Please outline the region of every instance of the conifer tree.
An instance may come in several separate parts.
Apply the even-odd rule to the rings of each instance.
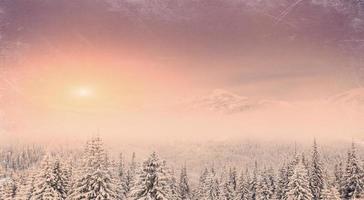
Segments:
[[[316,140],[314,140],[314,142],[312,152],[311,164],[309,169],[310,183],[310,187],[312,192],[313,198],[313,200],[319,200],[321,196],[321,191],[323,188],[324,181],[323,172],[323,168],[321,163],[317,145]]]
[[[79,200],[83,199],[92,200],[119,200],[125,198],[117,194],[117,188],[115,182],[109,169],[109,164],[107,156],[102,143],[101,138],[95,137],[90,140],[86,145],[84,159],[84,163],[80,171],[81,173],[78,178],[76,182],[73,186],[72,190],[68,198],[70,200]]]
[[[60,192],[56,189],[57,185],[55,185],[55,177],[53,169],[53,163],[51,159],[50,155],[46,155],[43,161],[42,162],[40,169],[35,179],[34,186],[34,188],[31,195],[30,200],[41,200],[46,199],[63,200],[64,198]]]
[[[273,195],[275,198],[276,188],[276,180],[275,173],[272,167],[270,167],[267,172],[268,180],[269,189],[271,194],[273,194],[272,197],[273,199]]]
[[[257,198],[257,193],[259,185],[258,184],[258,166],[257,161],[255,161],[254,170],[253,169],[252,179],[250,183],[250,187],[249,189],[251,193],[251,198],[252,200],[256,200]]]
[[[340,193],[340,195],[342,190],[341,186],[343,185],[342,183],[343,177],[343,173],[342,162],[337,163],[339,164],[335,164],[334,169],[334,175],[335,179],[334,181],[334,185],[336,188]]]
[[[325,176],[326,178],[324,179],[323,186],[321,193],[320,199],[325,200],[340,200],[340,194],[338,190],[334,185],[335,184],[330,184],[329,181],[330,180],[327,172],[326,171]]]
[[[230,169],[228,174],[225,173],[225,171],[223,171],[221,181],[220,192],[220,199],[223,200],[233,200],[235,197],[235,193],[234,184],[237,184],[235,183],[234,182],[233,177],[231,174],[231,169]]]
[[[14,198],[16,194],[17,186],[15,182],[12,177],[8,177],[8,178],[3,179],[1,184],[0,187],[0,199],[3,200],[10,200],[14,199]]]
[[[286,193],[288,189],[288,185],[289,179],[286,165],[285,164],[279,169],[278,174],[278,176],[276,192],[275,197],[278,199],[286,199]]]
[[[234,194],[235,193],[237,186],[237,172],[235,167],[231,167],[233,168],[229,168],[229,182],[231,185],[233,189]]]
[[[117,168],[117,173],[120,180],[124,180],[123,179],[125,176],[126,175],[125,170],[125,166],[124,162],[123,155],[121,152],[119,155],[118,167]]]
[[[172,170],[168,170],[168,180],[170,188],[170,191],[169,200],[178,200],[179,198],[179,191],[177,183],[177,178],[176,180],[174,169],[170,169]],[[164,167],[167,169],[166,162],[163,162]]]
[[[220,198],[220,190],[219,186],[220,186],[218,178],[214,168],[212,167],[206,178],[204,187],[202,196],[201,200],[219,200]]]
[[[38,200],[54,200],[63,199],[63,197],[57,192],[59,191],[56,191],[53,187],[49,187],[47,186],[44,190],[44,191],[41,198]]]
[[[68,176],[66,173],[66,169],[63,169],[63,168],[59,159],[56,159],[54,163],[52,164],[51,179],[51,185],[62,197],[64,199],[67,197],[68,191],[67,185],[68,181]]]
[[[121,195],[126,197],[127,196],[126,176],[127,175],[125,171],[125,166],[124,162],[123,155],[121,152],[119,155],[119,160],[117,166],[114,170],[116,170],[116,177],[117,189],[117,193]]]
[[[194,191],[194,195],[193,199],[195,200],[198,200],[202,198],[206,191],[205,190],[205,184],[207,177],[209,173],[209,171],[206,167],[202,172],[199,179],[199,183],[197,188],[195,192]]]
[[[303,162],[304,158],[302,159],[299,157],[295,149],[295,155],[294,159],[286,164],[284,164],[282,168],[279,171],[279,176],[277,186],[277,190],[275,196],[276,198],[281,199],[286,199],[288,198],[287,193],[289,189],[289,187],[288,185],[290,181],[290,179],[293,175],[294,174],[294,170],[298,163],[301,161]],[[306,168],[305,164],[302,163],[302,164],[306,170],[307,168]],[[308,174],[308,170],[307,170],[307,174]]]
[[[167,200],[170,196],[170,189],[168,177],[168,173],[163,162],[159,158],[157,154],[154,151],[149,157],[143,164],[138,174],[136,181],[131,190],[130,195],[133,199],[138,200]]]
[[[191,200],[191,193],[190,188],[189,181],[187,173],[187,168],[185,164],[181,169],[180,177],[179,182],[179,198],[182,200]]]
[[[247,169],[246,172],[241,172],[238,182],[237,190],[236,191],[235,200],[249,200],[250,198],[249,185],[250,183],[249,178],[249,174]]]
[[[66,160],[66,161],[60,163],[61,167],[62,177],[66,194],[68,196],[69,193],[72,187],[73,175],[73,170],[74,170],[70,160]]]
[[[313,196],[310,189],[309,181],[308,172],[304,165],[302,161],[299,161],[295,166],[293,171],[293,175],[289,177],[289,182],[288,186],[287,197],[284,199],[291,200],[310,200],[314,197]]]
[[[268,171],[268,170],[264,169],[260,176],[260,178],[258,184],[259,186],[257,192],[257,198],[255,199],[264,200],[268,200],[272,199],[274,194],[272,190],[272,183],[269,176]]]
[[[346,199],[357,198],[361,198],[363,197],[363,193],[364,181],[363,172],[357,158],[355,145],[353,142],[352,145],[351,149],[348,154],[348,156],[345,173],[344,172],[342,191],[342,198]]]
[[[338,189],[329,185],[324,185],[323,190],[322,188],[321,198],[319,199],[326,200],[340,200],[341,198],[340,199],[340,194],[338,190],[336,190]]]
[[[35,188],[34,184],[35,184],[36,171],[34,169],[30,169],[26,171],[22,177],[22,180],[18,186],[17,191],[17,193],[14,199],[17,200],[28,200],[31,198]]]
[[[127,192],[128,194],[130,190],[136,180],[135,179],[137,169],[136,156],[135,152],[133,152],[132,155],[131,161],[129,165],[129,167],[126,173],[125,178],[124,185],[126,194]]]
[[[0,164],[0,179],[2,179],[6,177],[6,171],[3,166],[4,165]]]

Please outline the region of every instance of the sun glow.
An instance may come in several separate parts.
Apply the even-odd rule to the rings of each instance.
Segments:
[[[94,91],[91,88],[87,87],[77,87],[79,88],[75,89],[74,94],[73,92],[74,96],[83,98],[90,97],[94,95]]]

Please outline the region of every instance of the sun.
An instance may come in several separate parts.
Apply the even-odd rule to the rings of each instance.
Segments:
[[[94,95],[94,90],[93,92],[92,88],[83,86],[81,87],[79,87],[75,89],[73,93],[74,95],[75,96],[83,98],[90,97]]]

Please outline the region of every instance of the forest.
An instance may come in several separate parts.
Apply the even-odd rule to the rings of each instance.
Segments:
[[[192,180],[187,162],[175,169],[159,156],[157,152],[153,152],[141,162],[137,161],[135,152],[133,153],[130,161],[126,161],[122,153],[116,158],[112,158],[106,149],[102,137],[92,137],[85,145],[83,152],[67,153],[48,151],[41,147],[35,145],[16,150],[7,148],[1,151],[0,200],[44,200],[48,199],[65,200],[93,199],[98,200],[106,199],[115,200],[131,199],[158,200],[260,200],[279,199],[296,200],[325,199],[329,200],[342,199],[364,199],[364,177],[363,164],[356,147],[356,143],[352,142],[345,160],[339,160],[332,166],[327,166],[322,157],[319,145],[314,140],[309,155],[295,151],[289,160],[281,162],[281,167],[261,165],[259,161],[255,159],[253,167],[247,169],[246,165],[217,167],[213,164],[204,166],[199,175],[198,180]]]

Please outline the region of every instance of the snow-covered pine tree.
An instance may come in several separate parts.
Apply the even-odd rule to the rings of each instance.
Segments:
[[[306,158],[305,154],[303,152],[302,154],[302,162],[306,169],[308,169],[308,174],[310,177],[310,166],[311,168],[310,164]]]
[[[131,188],[136,180],[135,179],[137,169],[136,156],[135,152],[133,152],[132,155],[131,161],[128,168],[127,172],[126,172],[124,184],[125,188],[124,188],[127,195],[129,193]]]
[[[272,195],[272,198],[275,197],[276,189],[276,179],[274,170],[271,166],[267,171],[268,181],[270,193],[274,195]]]
[[[170,188],[170,194],[168,199],[171,200],[178,200],[179,198],[179,192],[177,183],[177,179],[176,179],[174,170],[173,168],[170,170],[168,170],[168,180]],[[168,169],[166,165],[166,162],[163,162],[163,166],[164,165],[166,169]]]
[[[340,194],[338,190],[334,185],[329,183],[328,173],[326,171],[325,175],[326,179],[325,177],[323,184],[323,187],[321,191],[321,193],[320,200],[340,200]]]
[[[17,200],[29,200],[31,197],[35,188],[34,183],[35,185],[35,179],[36,173],[37,171],[33,169],[29,169],[26,171],[24,171],[22,177],[17,189],[17,193],[14,199]]]
[[[247,169],[246,172],[242,171],[239,177],[238,181],[238,185],[236,191],[235,200],[249,200],[250,198],[249,185],[250,183],[249,178],[249,173]]]
[[[279,169],[278,173],[277,184],[275,196],[278,199],[286,199],[286,193],[288,189],[288,182],[289,182],[287,170],[287,167],[284,163],[283,166]]]
[[[66,170],[65,168],[64,170],[59,159],[57,158],[53,164],[52,163],[51,181],[51,185],[62,197],[64,199],[67,197],[68,191],[67,185],[68,181],[68,176],[69,175],[65,174]]]
[[[122,186],[123,182],[123,177],[124,177],[122,169],[123,165],[122,158],[121,154],[119,154],[119,159],[117,160],[112,159],[109,161],[108,168],[111,173],[112,182],[115,184],[115,190],[116,193],[125,197],[126,197],[126,194],[124,190],[125,187]]]
[[[119,159],[117,169],[117,173],[120,180],[123,180],[125,176],[125,166],[124,162],[123,155],[121,152],[119,155]]]
[[[59,191],[54,188],[57,187],[53,184],[55,183],[54,178],[52,162],[50,155],[46,155],[41,164],[41,166],[35,179],[34,186],[34,188],[31,195],[30,200],[40,200],[47,199],[62,200],[64,199],[62,195]]]
[[[334,175],[335,179],[334,181],[334,185],[336,188],[340,193],[341,195],[341,189],[343,177],[343,172],[342,163],[341,161],[337,164],[335,164],[334,169]]]
[[[14,199],[18,199],[16,198],[24,194],[23,190],[26,186],[27,182],[27,177],[24,176],[25,172],[21,173],[19,171],[17,181],[17,186],[16,193],[14,197]]]
[[[121,152],[119,155],[119,161],[118,161],[116,170],[117,172],[116,176],[117,178],[116,183],[117,181],[117,193],[121,195],[126,197],[127,193],[126,188],[126,179],[125,166],[124,162],[123,155]]]
[[[209,173],[209,171],[206,167],[202,172],[200,176],[198,186],[195,191],[193,197],[194,200],[198,200],[201,199],[206,192],[205,189],[205,184],[207,177]]]
[[[168,172],[163,163],[154,151],[149,157],[143,164],[140,170],[137,175],[136,181],[131,189],[130,193],[130,197],[136,200],[168,200],[170,193],[170,188],[168,184]]]
[[[321,195],[321,191],[323,188],[324,181],[323,170],[324,170],[322,164],[320,160],[320,157],[316,141],[315,139],[314,142],[312,149],[311,165],[309,167],[309,174],[310,188],[312,192],[313,198],[313,200],[319,200]]]
[[[346,168],[343,179],[342,194],[342,198],[346,199],[359,198],[364,198],[363,192],[364,188],[364,175],[358,160],[357,158],[355,145],[353,142],[352,145],[351,149],[348,153],[348,156]]]
[[[67,197],[72,187],[73,175],[73,167],[70,160],[67,160],[60,163],[62,172],[61,170],[64,185],[64,189]]]
[[[294,170],[293,171],[293,175],[289,177],[288,189],[287,193],[287,197],[283,199],[292,200],[310,200],[314,197],[313,196],[310,189],[309,181],[308,172],[304,165],[302,161],[299,161],[295,166]]]
[[[296,166],[299,162],[302,162],[302,164],[306,167],[303,162],[303,159],[302,160],[298,154],[296,154],[293,160],[288,163],[287,168],[287,174],[288,178],[292,176],[294,174],[294,170]]]
[[[2,164],[0,164],[0,179],[2,179],[6,177],[6,172]]]
[[[184,200],[191,200],[191,193],[190,188],[189,181],[187,173],[187,168],[185,164],[181,169],[180,177],[179,182],[179,186],[178,184],[179,190],[179,199]]]
[[[44,190],[42,196],[39,200],[54,200],[63,199],[63,197],[52,187],[48,187],[47,185]]]
[[[252,200],[256,200],[257,198],[257,193],[259,185],[258,180],[258,176],[259,174],[257,161],[255,161],[254,168],[252,176],[252,179],[250,183],[250,187],[249,189],[251,193],[251,198]]]
[[[339,190],[338,192],[337,188],[327,185],[324,185],[324,186],[321,193],[321,200],[341,200]]]
[[[272,184],[268,174],[268,170],[264,169],[260,176],[259,180],[258,181],[258,187],[257,192],[256,199],[261,200],[268,200],[272,199],[274,194],[272,190]]]
[[[109,168],[112,169],[113,173],[115,177],[118,177],[118,164],[116,160],[112,159],[110,160],[109,161]]]
[[[74,191],[77,187],[77,186],[84,175],[84,172],[87,167],[88,152],[88,149],[90,145],[90,141],[91,140],[87,141],[85,146],[83,152],[76,155],[78,158],[77,160],[72,160],[67,164],[71,167],[67,168],[69,169],[68,177],[69,175],[68,191],[68,195],[66,199],[70,199],[70,197]]]
[[[17,190],[17,186],[15,182],[12,177],[8,177],[4,179],[2,179],[2,182],[0,184],[0,200],[10,200],[14,199]]]
[[[294,174],[294,170],[296,166],[299,162],[304,160],[304,158],[300,159],[299,155],[296,153],[296,149],[294,155],[295,155],[293,160],[288,162],[288,164],[284,164],[280,170],[279,169],[278,177],[278,181],[276,191],[275,198],[280,199],[287,199],[287,193],[289,189],[288,186],[290,178]],[[305,166],[302,161],[303,166]]]
[[[237,184],[237,172],[235,167],[231,167],[233,168],[229,168],[229,181],[232,186],[232,187],[234,191],[234,193],[236,192]]]
[[[212,167],[206,178],[204,182],[204,188],[203,190],[204,192],[201,197],[200,200],[220,200],[220,190],[219,185],[220,187],[219,180],[214,168]]]
[[[78,178],[72,189],[68,198],[66,199],[73,200],[79,200],[83,199],[92,200],[119,200],[124,198],[117,193],[117,188],[111,173],[109,169],[109,164],[106,152],[104,150],[101,138],[95,137],[90,140],[86,145],[84,159],[84,163],[80,171],[81,173]]]
[[[220,183],[220,199],[223,200],[233,200],[235,197],[235,193],[234,184],[235,184],[232,176],[231,175],[231,169],[230,167],[228,174],[226,174],[225,169],[222,173],[222,175]]]

